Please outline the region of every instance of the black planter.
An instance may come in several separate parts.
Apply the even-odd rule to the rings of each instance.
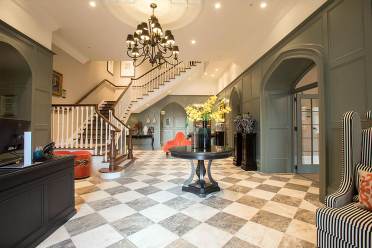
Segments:
[[[208,121],[203,121],[201,126],[196,128],[197,138],[197,144],[195,145],[197,149],[206,150],[210,149],[211,147],[211,131],[210,122]]]
[[[236,133],[234,136],[234,155],[233,164],[237,166],[240,166],[242,162],[242,133]]]
[[[215,145],[218,146],[224,146],[225,144],[225,138],[224,140],[225,132],[223,131],[216,131],[215,134]]]
[[[243,137],[243,150],[243,154],[242,159],[241,168],[248,171],[255,171],[257,170],[256,153],[256,134],[244,134]]]

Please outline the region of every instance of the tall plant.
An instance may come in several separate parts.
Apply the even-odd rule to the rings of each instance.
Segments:
[[[256,133],[257,132],[256,128],[256,121],[250,113],[246,113],[248,114],[238,115],[234,120],[234,125],[237,133],[250,134]]]
[[[190,105],[185,108],[188,120],[193,121],[208,121],[213,120],[217,122],[223,122],[224,120],[224,116],[225,114],[230,112],[231,108],[227,105],[225,99],[221,99],[220,101],[217,101],[217,96],[212,96],[208,98],[208,99],[205,103],[201,104],[196,104]]]

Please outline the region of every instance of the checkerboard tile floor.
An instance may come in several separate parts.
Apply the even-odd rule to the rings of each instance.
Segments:
[[[205,198],[181,191],[181,185],[189,174],[189,161],[171,158],[167,159],[161,151],[139,151],[135,154],[138,159],[125,173],[122,178],[107,182],[97,178],[76,181],[76,202],[77,214],[42,243],[39,247],[97,248],[102,247],[119,248],[150,247],[157,248],[164,247],[181,248],[192,247],[211,248],[218,247],[231,248],[268,247],[315,247],[316,238],[315,219],[315,209],[321,205],[318,200],[319,189],[317,183],[294,174],[268,174],[244,171],[233,165],[232,159],[218,160],[214,161],[212,171],[222,190]]]

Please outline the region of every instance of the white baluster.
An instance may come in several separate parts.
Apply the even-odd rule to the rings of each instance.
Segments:
[[[62,125],[61,134],[61,147],[64,148],[65,146],[64,136],[65,130],[65,111],[64,113],[65,108],[63,107],[61,107],[62,120],[61,127]]]
[[[102,157],[103,143],[103,121],[101,117],[99,117],[100,123],[100,154]]]
[[[74,132],[75,134],[74,125],[74,117],[75,111],[75,107],[74,105],[71,109],[71,139],[70,146],[71,148],[75,148],[74,145]]]
[[[66,115],[66,132],[65,147],[68,148],[69,146],[69,121],[70,107],[67,107],[66,110],[67,110]]]
[[[95,144],[94,155],[98,155],[97,144],[98,146],[98,116],[96,112],[95,115],[95,123],[96,121],[95,130]]]
[[[107,151],[108,143],[108,132],[109,132],[108,128],[108,124],[109,123],[105,122],[105,145],[104,158],[107,163],[107,157],[108,149]]]
[[[85,119],[86,117],[85,121],[86,119],[85,124],[85,135],[84,144],[84,148],[88,148],[88,134],[89,128],[88,130],[89,120],[89,109],[88,105],[85,109]]]
[[[93,126],[94,116],[95,108],[93,107],[91,107],[90,120],[91,120],[90,127],[90,149],[94,148],[93,147]]]

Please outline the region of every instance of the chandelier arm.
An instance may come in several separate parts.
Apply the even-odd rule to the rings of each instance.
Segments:
[[[144,56],[140,63],[136,63],[136,61],[138,61],[137,59],[134,63],[134,64],[136,67],[141,65],[142,64],[143,64],[147,57],[145,56]]]

